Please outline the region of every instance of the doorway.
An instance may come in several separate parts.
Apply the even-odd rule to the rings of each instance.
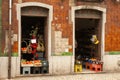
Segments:
[[[82,9],[80,10],[76,10],[75,15],[75,34],[74,32],[75,36],[75,44],[74,42],[75,46],[75,67],[74,71],[77,72],[88,72],[86,73],[91,72],[89,73],[94,72],[100,72],[104,69],[102,69],[103,63],[101,60],[102,53],[101,48],[102,48],[101,44],[102,44],[101,40],[102,36],[102,26],[101,28],[102,22],[101,24],[102,20],[102,13],[100,11],[89,9]]]
[[[43,8],[39,7],[31,6],[29,7],[23,7],[21,13],[22,11],[21,16],[21,48],[20,46],[21,50],[21,57],[20,72],[22,75],[31,74],[44,74],[49,73],[49,72],[48,68],[49,69],[48,52],[48,9]]]
[[[94,44],[91,39],[93,38],[91,37],[95,35],[99,41],[101,40],[101,36],[100,35],[101,29],[99,28],[99,24],[100,20],[99,19],[85,18],[76,18],[75,21],[76,22],[75,25],[76,23],[75,27],[76,25],[75,32],[76,47],[75,54],[76,58],[78,57],[76,56],[82,55],[80,56],[96,57],[100,59],[101,57],[101,53],[100,55],[101,51],[100,53],[101,48],[99,44],[101,43],[97,44]]]

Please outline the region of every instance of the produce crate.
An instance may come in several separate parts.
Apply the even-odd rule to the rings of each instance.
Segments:
[[[46,66],[42,66],[41,74],[42,73],[48,73],[48,68],[50,67]]]
[[[32,64],[21,64],[22,67],[32,67],[34,65]]]
[[[96,72],[102,71],[102,65],[100,64],[92,64],[92,70]]]
[[[42,63],[36,63],[32,66],[39,67],[43,66],[42,65]]]
[[[75,64],[74,69],[75,72],[81,72],[82,70],[82,65],[80,64]]]
[[[85,65],[86,69],[88,69],[92,70],[92,63],[86,62]]]
[[[40,72],[40,67],[34,67],[33,70],[33,74],[39,74]]]
[[[22,75],[23,73],[23,75],[27,74],[31,74],[31,70],[30,67],[23,67]]]
[[[38,67],[36,66],[42,66],[42,64],[41,60],[34,60],[34,66]]]
[[[33,61],[21,61],[21,66],[24,67],[28,67],[33,66]]]

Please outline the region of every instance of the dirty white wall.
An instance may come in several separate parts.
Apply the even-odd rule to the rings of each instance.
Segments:
[[[49,74],[69,74],[73,73],[73,68],[74,70],[73,63],[73,56],[51,56],[49,60],[50,60],[49,63],[50,61],[49,65],[50,67],[49,70],[50,68],[49,72],[50,70]],[[104,66],[104,71],[111,72],[113,72],[120,71],[120,66],[117,65],[119,59],[120,61],[120,55],[105,55],[103,56]],[[8,58],[6,57],[0,57],[0,78],[7,78],[8,76]],[[19,59],[18,57],[12,57],[12,68],[11,66],[12,70],[11,69],[12,73],[12,77],[18,76],[20,75],[19,71],[20,67],[19,69],[20,66]]]
[[[104,55],[103,58],[104,64],[104,68],[103,66],[104,71],[111,72],[115,71],[113,72],[117,71],[120,71],[120,66],[118,66],[118,60],[120,60],[120,55]]]
[[[8,57],[0,57],[0,78],[7,78],[8,76]],[[12,59],[11,66],[12,64],[11,69],[11,76],[14,77],[18,74],[16,73],[17,71],[17,59],[19,58],[15,57],[12,57]]]
[[[6,57],[0,57],[0,78],[6,78],[8,73],[8,58]]]
[[[50,66],[52,66],[48,69],[50,69],[50,73],[53,74],[69,74],[73,72],[72,69],[73,61],[72,60],[72,56],[51,56],[51,60],[50,64],[51,62]]]
[[[50,70],[49,74],[68,74],[72,72],[72,68],[71,70],[72,66],[72,57],[70,56],[51,56],[49,63],[49,68],[50,66],[49,70],[50,68],[49,72]],[[7,78],[8,76],[8,57],[0,57],[0,78]],[[12,64],[11,69],[11,75],[12,77],[19,76],[20,76],[20,62],[18,57],[12,57],[12,59],[11,66]]]

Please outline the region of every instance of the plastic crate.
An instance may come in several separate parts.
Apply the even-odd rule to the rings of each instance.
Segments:
[[[40,72],[40,67],[34,67],[33,70],[33,74],[39,74]]]
[[[81,72],[82,70],[82,65],[81,64],[77,65],[79,64],[75,64],[74,69],[75,72]]]
[[[92,64],[92,70],[97,72],[102,71],[102,65],[100,64]]]
[[[42,73],[48,73],[48,67],[47,66],[43,66],[41,72]]]
[[[87,70],[88,69],[92,70],[92,63],[86,62],[85,66]]]
[[[23,75],[28,74],[32,73],[31,72],[31,71],[30,67],[23,67],[23,72],[22,70]]]

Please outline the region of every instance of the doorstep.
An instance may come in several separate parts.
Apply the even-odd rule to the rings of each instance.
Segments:
[[[99,74],[106,73],[106,71],[101,71],[97,72],[85,69],[84,69],[80,72],[74,72],[74,74]]]
[[[45,76],[50,76],[52,74],[47,73],[49,74],[45,73],[47,74],[28,74],[22,75],[24,74],[18,75],[14,78],[23,77],[32,77]]]

